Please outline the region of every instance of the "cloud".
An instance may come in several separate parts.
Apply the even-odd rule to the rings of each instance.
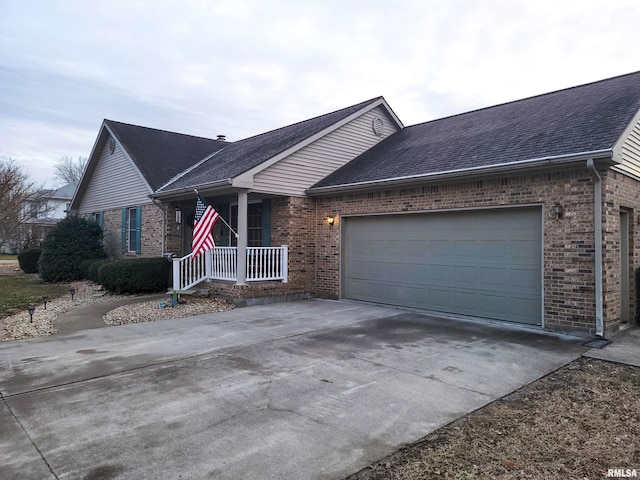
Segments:
[[[555,2],[490,0],[397,0],[294,2],[290,0],[215,0],[78,2],[22,0],[2,0],[0,56],[0,152],[39,167],[34,173],[47,176],[54,158],[64,155],[88,155],[103,118],[211,137],[223,133],[232,141],[383,95],[406,125],[633,71],[638,68],[631,51],[635,43],[640,7],[634,0],[609,0],[606,4],[593,0]]]

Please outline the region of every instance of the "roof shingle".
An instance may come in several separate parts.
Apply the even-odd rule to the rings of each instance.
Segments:
[[[395,178],[417,176],[567,155],[612,148],[640,108],[640,72],[626,75],[487,108],[407,127],[395,133],[316,184],[313,188],[382,181]]]
[[[105,124],[113,131],[153,190],[156,190],[180,173],[215,152],[225,147],[227,142],[128,124],[105,119]]]
[[[235,177],[268,160],[346,118],[378,100],[383,97],[379,97],[330,113],[287,126],[255,136],[229,144],[223,149],[193,169],[162,188],[158,191],[164,192],[196,187]]]

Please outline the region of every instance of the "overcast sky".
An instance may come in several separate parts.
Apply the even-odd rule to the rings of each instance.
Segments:
[[[83,0],[0,0],[0,157],[15,159],[34,180],[55,187],[53,163],[61,156],[89,156],[103,118],[207,137],[225,134],[228,140],[237,140],[332,111],[383,95],[406,126],[432,119],[640,70],[637,48],[640,29],[640,2],[636,0],[174,0],[87,1]]]

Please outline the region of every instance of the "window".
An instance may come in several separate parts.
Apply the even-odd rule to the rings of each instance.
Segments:
[[[121,245],[123,253],[132,253],[141,254],[141,217],[142,211],[140,206],[127,208],[122,209],[122,234]]]
[[[262,219],[263,212],[262,207],[262,203],[249,203],[247,210],[248,240],[247,247],[256,247],[263,246],[262,237],[263,224]],[[237,231],[238,225],[238,205],[230,205],[230,224],[233,229]],[[233,246],[237,246],[237,240],[234,235],[230,235],[231,240],[230,245]]]
[[[138,251],[138,240],[137,233],[139,227],[137,221],[137,208],[129,208],[128,211],[127,234],[127,244],[129,252],[134,252]]]

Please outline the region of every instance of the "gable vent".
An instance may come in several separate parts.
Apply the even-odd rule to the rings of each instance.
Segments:
[[[383,120],[379,117],[375,117],[373,120],[372,125],[374,134],[381,137],[384,132],[384,128],[385,126]]]

